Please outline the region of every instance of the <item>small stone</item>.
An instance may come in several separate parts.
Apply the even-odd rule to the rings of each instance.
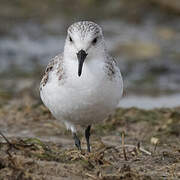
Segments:
[[[154,144],[155,145],[159,143],[159,139],[155,137],[152,137],[151,140],[151,144]]]

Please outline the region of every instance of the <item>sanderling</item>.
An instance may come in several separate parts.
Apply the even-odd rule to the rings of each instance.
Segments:
[[[53,58],[48,65],[40,84],[40,95],[43,102],[51,112],[55,118],[64,122],[67,128],[71,130],[75,141],[75,144],[80,151],[81,149],[81,143],[77,135],[76,125],[86,126],[85,132],[85,136],[87,144],[87,149],[90,153],[90,145],[89,141],[91,124],[101,122],[110,114],[112,113],[118,104],[122,95],[123,87],[123,83],[120,71],[113,57],[110,56],[107,51],[101,27],[93,22],[87,21],[81,21],[71,25],[68,29],[63,53]]]

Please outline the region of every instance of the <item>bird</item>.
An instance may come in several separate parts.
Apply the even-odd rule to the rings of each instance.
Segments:
[[[81,151],[81,142],[77,134],[77,126],[79,125],[85,128],[85,135],[87,147],[87,151],[91,153],[90,138],[90,132],[92,124],[102,123],[102,122],[106,117],[114,112],[122,96],[123,90],[123,81],[121,73],[115,59],[108,52],[105,42],[102,29],[99,25],[91,21],[81,21],[71,24],[67,30],[67,36],[65,40],[64,50],[52,59],[47,66],[44,74],[40,83],[40,96],[44,104],[50,111],[54,117],[64,123],[67,129],[71,130],[75,145]]]

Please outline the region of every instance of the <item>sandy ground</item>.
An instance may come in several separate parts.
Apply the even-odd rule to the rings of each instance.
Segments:
[[[116,113],[107,119],[101,124],[93,126],[91,139],[92,149],[92,153],[87,153],[85,141],[83,134],[83,128],[79,128],[79,135],[82,140],[82,152],[77,151],[72,140],[71,133],[66,130],[63,125],[53,118],[49,112],[42,104],[27,93],[23,93],[19,99],[19,97],[11,99],[5,98],[1,98],[0,115],[0,129],[7,138],[8,143],[2,136],[0,140],[0,179],[54,179],[101,179],[105,180],[118,179],[180,179],[180,173],[180,108],[168,109],[140,110],[135,108],[123,109],[117,109]],[[122,138],[123,133],[126,138]]]

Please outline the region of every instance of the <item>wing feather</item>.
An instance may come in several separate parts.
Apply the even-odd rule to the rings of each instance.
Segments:
[[[63,72],[62,61],[63,63],[63,55],[61,54],[57,56],[56,56],[52,59],[51,60],[48,64],[45,70],[44,74],[40,83],[40,89],[41,91],[42,87],[44,87],[48,81],[49,77],[49,73],[56,69],[57,69],[57,73],[59,76],[59,80],[63,79],[62,78]]]

